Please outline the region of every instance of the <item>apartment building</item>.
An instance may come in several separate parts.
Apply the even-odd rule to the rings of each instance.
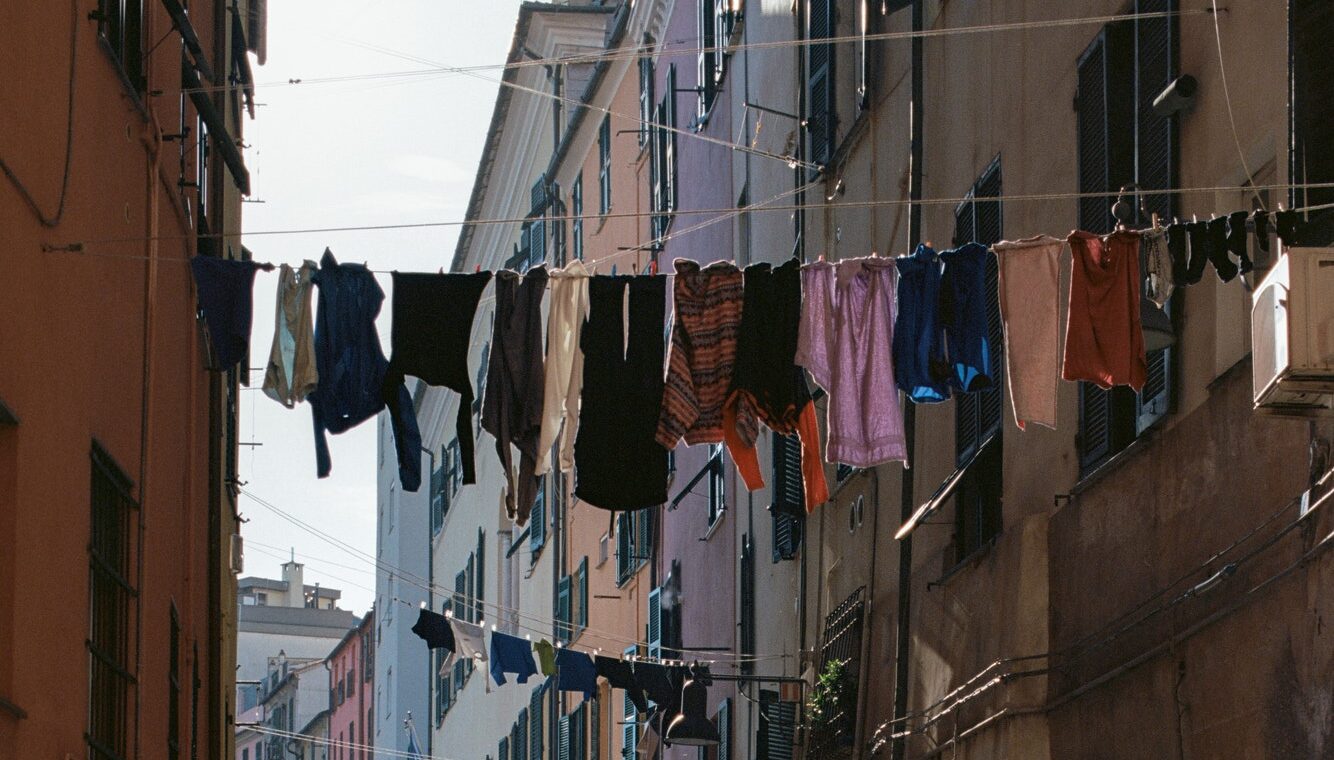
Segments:
[[[253,115],[252,52],[262,63],[265,48],[264,3],[196,1],[187,10],[177,1],[13,3],[0,30],[7,84],[0,87],[0,218],[9,264],[0,337],[0,545],[0,757],[230,757],[235,679],[237,524],[234,492],[239,366],[206,370],[188,261],[195,254],[240,259],[241,197],[251,191],[243,153],[244,121]]]

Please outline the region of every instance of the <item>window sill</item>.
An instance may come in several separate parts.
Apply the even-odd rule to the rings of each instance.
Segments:
[[[1156,438],[1163,423],[1170,415],[1165,415],[1137,436],[1136,439],[1080,477],[1071,489],[1070,496],[1078,496],[1092,488],[1148,447]]]
[[[928,582],[927,587],[928,592],[933,586],[943,587],[968,568],[974,566],[982,559],[990,553],[1000,537],[1002,532],[998,532],[976,549],[957,562],[934,581]]]
[[[713,536],[717,533],[724,520],[727,513],[727,509],[721,509],[713,521],[709,524],[703,537],[698,540],[706,542],[711,540]]]

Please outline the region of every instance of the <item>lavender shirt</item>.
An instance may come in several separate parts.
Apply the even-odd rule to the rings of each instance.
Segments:
[[[837,263],[820,262],[805,265],[802,270],[803,306],[796,359],[828,394],[826,460],[866,468],[893,460],[907,461],[902,417],[891,357],[897,273],[892,259],[871,257],[844,260]]]

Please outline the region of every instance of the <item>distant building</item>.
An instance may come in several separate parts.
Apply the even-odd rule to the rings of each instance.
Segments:
[[[326,727],[322,738],[327,740],[327,719],[330,702],[327,663],[323,658],[306,660],[279,657],[271,659],[261,692],[259,706],[263,716],[259,721],[266,730],[261,760],[286,760],[310,756],[305,748],[310,742],[300,738],[322,713],[326,718]]]
[[[335,608],[341,593],[338,589],[309,587],[302,584],[303,568],[300,563],[289,562],[283,565],[283,581],[250,577],[240,580],[240,596],[253,598],[254,602],[238,605],[237,666],[237,712],[243,712],[259,703],[258,681],[266,677],[269,659],[280,655],[292,659],[324,659],[357,623],[359,618],[352,612]],[[294,598],[290,591],[293,587],[302,589],[302,593]]]
[[[263,747],[267,735],[255,729],[263,716],[261,708],[256,706],[237,714],[236,720],[235,747],[236,751],[235,756],[236,760],[264,760]]]
[[[297,741],[294,754],[297,760],[330,760],[337,757],[354,757],[353,753],[338,750],[328,743],[326,738],[322,741],[310,738]],[[319,713],[307,723],[305,727],[299,731],[304,737],[328,737],[330,725],[330,712],[326,710]]]
[[[369,758],[367,747],[373,745],[374,656],[373,636],[376,615],[372,612],[366,615],[358,626],[348,631],[328,656],[329,684],[329,711],[325,735],[337,744],[333,756],[341,758]]]

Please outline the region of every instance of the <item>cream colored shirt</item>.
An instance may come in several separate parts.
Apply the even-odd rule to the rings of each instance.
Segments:
[[[1059,258],[1065,241],[1045,235],[1014,241],[1003,241],[992,246],[999,264],[999,304],[1004,325],[1006,373],[1016,423],[1021,430],[1030,422],[1056,429],[1058,379],[1060,374],[1059,285]]]
[[[275,333],[262,387],[265,394],[290,408],[306,398],[317,386],[318,374],[314,353],[312,314],[312,276],[318,267],[315,262],[306,260],[298,271],[285,264],[280,267],[275,314]]]
[[[536,472],[539,476],[551,470],[551,449],[563,432],[560,442],[559,466],[561,470],[573,469],[574,446],[583,378],[584,357],[580,344],[582,327],[589,314],[589,271],[580,260],[573,260],[564,268],[550,271],[550,292],[544,402]]]

